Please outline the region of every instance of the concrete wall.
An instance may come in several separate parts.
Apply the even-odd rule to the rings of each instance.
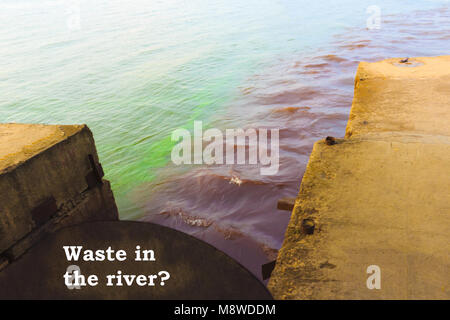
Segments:
[[[86,125],[62,126],[15,124],[0,124],[0,255],[10,260],[14,260],[47,232],[52,232],[63,226],[69,225],[84,221],[103,220],[118,220],[118,214],[109,182],[102,179],[103,174],[98,158],[92,133]]]
[[[409,59],[408,63],[401,63],[400,58],[371,63],[362,62],[357,71],[353,103],[344,139],[325,139],[315,143],[300,189],[277,261],[268,286],[275,299],[450,299],[450,293],[450,175],[450,56]],[[367,267],[377,265],[380,269],[381,288],[369,289]]]

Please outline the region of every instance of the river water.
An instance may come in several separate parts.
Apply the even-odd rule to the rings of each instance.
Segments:
[[[94,133],[100,158],[114,191],[122,219],[150,221],[172,227],[200,238],[226,252],[259,276],[261,264],[274,259],[282,242],[290,214],[276,209],[277,199],[296,195],[314,142],[326,136],[343,137],[352,99],[354,75],[359,61],[373,61],[393,57],[444,55],[450,53],[450,1],[373,1],[215,0],[153,0],[94,0],[88,1],[0,0],[0,122],[63,123],[87,123]],[[172,149],[171,132],[178,128],[192,129],[194,120],[202,120],[204,127],[223,129],[230,128],[280,129],[280,167],[277,175],[263,176],[255,166],[174,165],[169,157]],[[366,21],[379,9],[380,15],[379,29]],[[238,178],[242,184],[232,183]]]

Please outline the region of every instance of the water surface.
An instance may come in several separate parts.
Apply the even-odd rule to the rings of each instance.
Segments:
[[[448,1],[367,1],[220,0],[158,1],[128,0],[63,1],[27,0],[0,0],[0,122],[60,123],[86,123],[92,129],[107,179],[111,181],[122,219],[139,219],[163,224],[194,235],[209,242],[228,253],[258,275],[261,264],[275,258],[290,215],[275,208],[278,198],[296,195],[314,142],[328,135],[343,136],[352,100],[354,75],[359,61],[374,61],[391,57],[427,56],[450,54],[450,13]],[[194,120],[202,120],[207,127],[225,128],[280,128],[280,170],[276,176],[260,176],[258,168],[248,166],[174,166],[170,161],[172,130],[182,127],[191,129]],[[366,28],[367,7],[377,5],[381,10],[381,29]],[[75,13],[80,15],[79,28],[70,23]],[[243,182],[240,186],[229,182],[236,176]]]

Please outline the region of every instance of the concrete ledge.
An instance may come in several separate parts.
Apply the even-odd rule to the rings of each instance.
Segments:
[[[88,127],[84,125],[64,126],[54,125],[0,124],[0,256],[6,257],[11,261],[16,259],[47,232],[54,231],[63,226],[85,221],[100,220],[118,220],[118,214],[114,199],[108,182],[102,179],[103,174],[92,134]]]
[[[450,133],[449,129],[450,115],[448,108],[450,104],[450,57],[410,59],[421,63],[415,67],[395,66],[400,59],[391,59],[376,63],[361,63],[356,78],[355,95],[345,139],[336,139],[334,146],[321,141],[315,143],[301,186],[269,286],[275,299],[450,299],[449,281],[450,214]],[[381,269],[381,289],[368,290],[366,268],[371,265],[378,265]],[[307,232],[303,226],[305,221],[313,225],[313,232]]]
[[[84,130],[90,130],[84,125],[52,125],[32,124],[10,123],[10,124],[0,124],[0,173],[2,174],[13,169],[22,163],[37,155],[47,149],[60,142],[65,140],[74,135]]]
[[[346,131],[346,137],[365,136],[370,136],[385,132],[406,134],[407,133],[418,135],[437,135],[450,136],[450,128],[448,124],[449,114],[448,110],[450,91],[450,56],[430,58],[413,58],[409,60],[411,65],[406,65],[399,63],[399,59],[390,59],[375,63],[361,62],[358,68],[355,83],[355,90],[353,103]]]

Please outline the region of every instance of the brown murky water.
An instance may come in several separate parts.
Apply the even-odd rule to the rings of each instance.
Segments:
[[[173,166],[166,169],[167,178],[150,191],[143,185],[134,195],[136,202],[145,197],[147,214],[141,220],[154,222],[184,231],[208,242],[227,253],[260,277],[260,265],[276,258],[277,251],[282,244],[284,232],[290,217],[290,213],[276,209],[277,200],[282,197],[292,197],[296,196],[314,142],[329,135],[343,137],[352,101],[355,72],[359,61],[375,61],[387,58],[450,54],[450,10],[444,7],[436,11],[415,11],[407,15],[384,16],[382,29],[369,31],[363,28],[350,28],[344,33],[335,35],[334,41],[325,48],[318,50],[316,56],[281,56],[268,68],[255,73],[240,90],[242,94],[230,104],[226,115],[214,120],[211,126],[223,130],[227,128],[280,128],[280,166],[278,174],[271,176],[261,176],[257,166],[194,166],[184,171]],[[241,180],[242,184],[235,184],[236,177]]]

